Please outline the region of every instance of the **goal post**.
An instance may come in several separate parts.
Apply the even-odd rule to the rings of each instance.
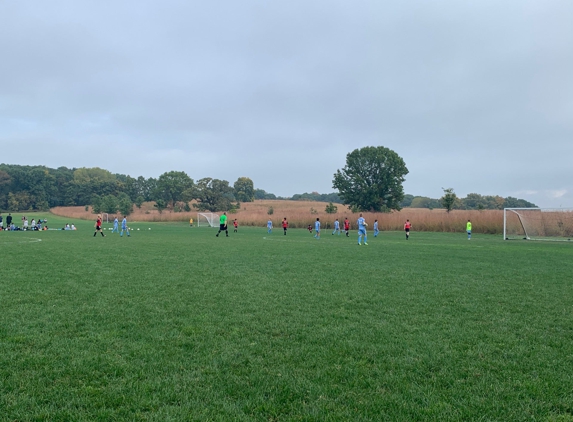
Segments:
[[[219,215],[214,213],[198,213],[197,216],[197,227],[218,227],[219,223]]]
[[[573,209],[530,208],[504,208],[504,228],[503,230],[504,240],[522,239],[527,240],[573,241]]]

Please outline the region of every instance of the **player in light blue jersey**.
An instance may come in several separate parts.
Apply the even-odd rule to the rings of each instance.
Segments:
[[[273,226],[272,224],[272,220],[269,219],[267,223],[267,232],[270,234],[272,231]]]
[[[321,224],[318,217],[317,218],[315,224],[315,231],[316,233],[314,237],[318,239],[320,239],[320,228]]]
[[[360,216],[357,221],[358,229],[358,245],[361,245],[362,236],[364,236],[364,245],[368,245],[367,242],[367,235],[366,230],[367,224],[364,218],[362,213],[360,213]]]
[[[119,233],[118,225],[119,225],[118,219],[116,216],[114,220],[114,224],[113,228],[112,233]]]
[[[128,237],[130,237],[130,234],[129,229],[127,225],[127,220],[125,215],[122,221],[122,229],[120,234],[120,238],[121,236],[122,238],[124,231],[126,232]]]
[[[340,224],[337,218],[334,223],[334,230],[332,234],[333,235],[337,233],[339,236],[340,234]]]
[[[378,237],[377,236],[379,232],[378,225],[378,220],[376,219],[373,226],[374,236],[374,237]]]

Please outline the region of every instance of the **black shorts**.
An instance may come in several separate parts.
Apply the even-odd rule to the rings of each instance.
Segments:
[[[220,224],[220,231],[226,231],[227,229],[227,225],[223,224]]]
[[[96,231],[102,230],[101,226],[96,226]]]
[[[407,228],[406,227],[405,232],[410,232],[410,230],[411,229]]]

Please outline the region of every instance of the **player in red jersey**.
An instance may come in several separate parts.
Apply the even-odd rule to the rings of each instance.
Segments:
[[[288,222],[285,216],[282,222],[282,225],[284,233],[285,236],[287,233],[288,226]]]
[[[235,234],[238,230],[238,224],[237,219],[234,219],[233,223],[234,229]]]
[[[95,229],[96,229],[93,236],[95,237],[98,231],[101,233],[102,237],[106,237],[105,236],[103,233],[102,226],[101,228],[102,222],[102,216],[100,215],[98,215],[95,225]]]
[[[349,237],[350,224],[348,218],[345,217],[344,224],[344,228],[346,236],[347,237]]]
[[[412,226],[409,220],[410,219],[407,219],[404,225],[404,229],[406,234],[406,239],[408,240],[409,238],[410,230]]]

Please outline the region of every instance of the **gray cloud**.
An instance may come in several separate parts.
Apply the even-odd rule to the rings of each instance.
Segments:
[[[333,172],[344,166],[346,153],[365,145],[385,145],[402,155],[410,171],[404,186],[409,193],[440,197],[442,187],[454,187],[460,196],[472,192],[522,197],[544,206],[573,206],[573,78],[573,53],[571,49],[573,4],[569,1],[397,2],[389,4],[373,1],[212,2],[4,2],[0,7],[0,138],[4,162],[68,167],[99,166],[115,172],[156,177],[167,170],[184,170],[195,179],[208,176],[234,181],[238,176],[250,176],[257,186],[283,196],[310,190],[330,192]],[[5,155],[13,147],[17,152]]]

